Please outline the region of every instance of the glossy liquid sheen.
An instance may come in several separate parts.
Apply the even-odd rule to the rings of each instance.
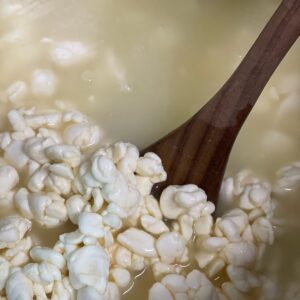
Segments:
[[[211,1],[197,0],[138,0],[91,0],[47,1],[25,0],[14,1],[10,13],[7,8],[9,1],[0,1],[0,87],[2,92],[12,83],[19,79],[29,82],[33,71],[37,68],[51,69],[58,78],[58,90],[52,98],[31,97],[27,103],[45,107],[57,100],[63,100],[83,111],[105,130],[108,139],[129,141],[141,147],[146,146],[180,124],[199,109],[220,87],[239,63],[278,4],[277,0],[258,1],[216,0]],[[261,177],[273,180],[277,169],[300,158],[300,132],[299,127],[300,101],[286,101],[287,95],[292,92],[288,97],[300,97],[300,46],[298,41],[272,78],[242,130],[232,152],[227,173],[232,175],[245,168],[250,168]],[[299,244],[296,240],[300,232],[298,217],[300,210],[300,202],[296,200],[298,191],[291,191],[288,196],[282,197],[276,214],[286,220],[275,243],[268,251],[262,269],[286,285],[294,281],[299,284],[300,257]],[[57,68],[49,59],[49,43],[55,41],[80,41],[89,45],[94,53],[92,59],[86,63],[64,69]],[[146,299],[147,291],[153,283],[149,273],[138,278],[132,290],[124,295],[124,299]],[[42,241],[44,245],[53,245],[59,232],[55,231],[47,241]],[[5,113],[5,105],[0,103],[0,116]],[[273,94],[275,89],[282,91],[280,97]],[[60,233],[70,228],[60,228]],[[42,234],[37,230],[37,239]],[[2,210],[0,215],[7,214]]]

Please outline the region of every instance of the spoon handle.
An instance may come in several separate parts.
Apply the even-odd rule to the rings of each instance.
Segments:
[[[229,79],[217,93],[203,108],[184,124],[157,142],[147,148],[144,152],[153,151],[159,155],[168,174],[167,181],[157,185],[152,192],[158,196],[163,188],[171,184],[182,184],[193,183],[198,185],[206,191],[210,200],[216,202],[219,190],[230,152],[237,135],[239,131],[269,79],[283,58],[295,42],[300,34],[300,0],[283,0],[239,66]]]
[[[248,115],[271,76],[287,53],[299,36],[300,32],[300,0],[283,0],[281,4],[275,12],[247,54],[234,73],[221,89],[215,96],[217,102],[222,102],[222,105],[230,105],[234,107],[234,112],[245,119]],[[231,98],[232,94],[236,97],[233,99]],[[231,97],[225,97],[228,93]],[[218,123],[218,117],[215,121]],[[241,110],[244,113],[241,115]]]

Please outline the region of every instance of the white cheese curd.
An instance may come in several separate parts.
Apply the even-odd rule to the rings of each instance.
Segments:
[[[9,262],[3,257],[1,255],[0,260],[0,289],[2,290],[5,286],[8,276],[9,276],[10,268],[11,267]]]
[[[6,291],[7,298],[13,300],[23,299],[26,300],[32,300],[33,298],[33,286],[31,281],[23,274],[21,270],[17,269],[14,269],[7,280],[5,289]]]
[[[25,167],[29,160],[29,158],[26,154],[23,148],[23,141],[19,140],[14,140],[5,148],[4,157],[4,158],[8,163],[14,167],[19,170]]]
[[[241,231],[237,224],[230,218],[221,218],[223,219],[219,219],[216,221],[216,225],[215,232],[219,234],[220,235],[224,235],[229,241],[233,242],[237,242],[241,240],[240,233]]]
[[[47,299],[46,291],[45,290],[44,286],[41,286],[43,285],[37,283],[33,283],[33,291],[34,297],[36,297],[38,299]]]
[[[183,215],[179,217],[179,220],[180,232],[185,239],[186,241],[190,241],[192,239],[194,231],[193,229],[194,225],[194,221],[192,217],[188,215]]]
[[[45,148],[55,144],[55,140],[51,138],[32,137],[26,140],[23,147],[26,154],[33,160],[40,164],[44,164],[48,162],[49,162],[49,160],[46,155],[45,152]]]
[[[161,299],[172,300],[174,299],[171,293],[170,293],[166,287],[160,283],[155,283],[151,288],[149,292],[149,300],[157,300]]]
[[[225,246],[223,250],[223,253],[225,257],[229,264],[237,266],[249,267],[253,266],[256,259],[257,253],[257,249],[255,245],[251,243],[239,242],[235,243],[231,243]]]
[[[157,254],[155,247],[155,241],[154,237],[142,230],[134,229],[136,228],[131,228],[118,235],[117,239],[119,243],[133,252],[139,255],[147,257],[155,257]]]
[[[264,217],[259,217],[261,218],[257,218],[252,225],[253,235],[254,233],[255,238],[260,242],[272,244],[274,240],[274,231],[271,223],[268,219]]]
[[[103,135],[100,131],[99,127],[94,125],[86,124],[82,123],[84,124],[76,124],[70,125],[64,129],[63,137],[64,141],[68,144],[74,145],[79,147],[82,148],[90,147],[95,145],[98,144]]]
[[[30,263],[26,264],[23,268],[23,272],[31,281],[41,285],[46,286],[54,283],[54,281],[60,281],[61,279],[61,273],[58,267],[50,263],[46,262],[43,262],[39,263]]]
[[[219,272],[221,272],[226,265],[226,263],[223,259],[219,257],[215,257],[209,264],[207,267],[207,275],[211,278],[213,278],[219,274]]]
[[[31,177],[29,178],[28,183],[28,187],[31,192],[37,192],[35,193],[42,191],[45,187],[45,181],[49,174],[48,165],[43,165],[43,166],[39,168],[38,166],[36,170],[31,169],[30,172]]]
[[[166,275],[159,283],[155,283],[152,287],[149,292],[149,296],[155,299],[162,299],[156,297],[162,296],[169,295],[170,299],[208,299],[206,300],[215,299],[215,300],[222,299],[226,299],[223,293],[219,290],[217,290],[206,276],[206,275],[197,270],[193,270],[185,276],[181,275],[175,274]]]
[[[44,113],[31,115],[25,115],[24,118],[27,125],[28,126],[34,129],[37,129],[43,126],[50,127],[57,127],[61,125],[62,117],[62,113],[58,111],[52,110],[54,111],[49,110]]]
[[[80,164],[81,160],[81,156],[80,152],[75,146],[71,145],[61,144],[56,145],[50,146],[45,149],[45,152],[46,156],[54,162],[59,163],[66,163],[70,165],[72,167],[76,167]]]
[[[4,197],[18,184],[19,180],[19,175],[15,168],[11,167],[13,166],[6,165],[2,165],[1,167],[0,165],[0,199]]]
[[[0,249],[7,248],[11,248],[24,237],[25,233],[31,228],[32,224],[30,221],[24,218],[16,216],[6,216],[8,217],[4,217],[0,218]]]
[[[246,299],[240,291],[236,289],[232,283],[228,282],[222,284],[222,289],[225,294],[229,299],[236,300],[244,300]]]
[[[131,281],[131,275],[129,271],[125,269],[121,268],[112,268],[110,272],[113,279],[119,288],[124,288],[128,287]]]
[[[49,171],[56,175],[73,181],[74,177],[73,173],[71,169],[67,164],[63,163],[58,163],[60,164],[53,164],[49,166]]]
[[[78,195],[74,195],[67,199],[66,204],[66,205],[68,216],[72,223],[77,224],[78,224],[78,218],[80,214],[85,208],[88,204],[87,201],[82,198],[82,196]]]
[[[64,277],[61,281],[55,281],[53,288],[51,299],[54,300],[64,300],[66,299],[71,300],[75,300],[76,298],[76,293],[70,282],[70,281],[68,277]],[[79,297],[78,295],[77,298]]]
[[[151,267],[152,267],[152,271],[155,278],[156,279],[158,279],[162,278],[163,275],[175,273],[176,274],[181,272],[182,268],[179,266],[163,263],[161,261],[157,261],[153,263]]]
[[[132,253],[126,248],[122,246],[117,246],[117,248],[115,251],[114,255],[114,259],[116,262],[116,264],[124,268],[130,268],[130,267],[132,264]]]
[[[133,183],[134,185],[136,182],[136,174],[134,174],[138,166],[139,155],[139,151],[137,147],[136,146],[129,143],[120,142],[116,142],[112,147],[107,148],[108,155],[111,155],[113,160],[117,167],[120,172],[126,177],[128,181]]]
[[[116,284],[113,282],[108,282],[107,290],[106,291],[105,295],[105,299],[114,300],[119,300],[121,298],[120,291]]]
[[[188,290],[188,286],[187,286],[185,277],[181,275],[175,274],[169,274],[171,275],[166,275],[161,281],[161,283],[165,286],[173,293],[183,293],[187,291]]]
[[[155,153],[146,153],[144,156],[139,159],[137,164],[136,173],[142,176],[148,177],[152,180],[151,181],[155,183],[160,182],[166,180],[167,176],[167,175],[163,168],[161,160]]]
[[[94,244],[89,246],[85,246],[76,250],[70,254],[67,258],[67,265],[68,265],[70,281],[72,285],[76,290],[86,286],[90,286],[94,288],[101,294],[105,292],[107,285],[108,281],[109,269],[109,258],[107,254],[103,248]]]
[[[102,214],[103,223],[108,226],[112,228],[117,230],[121,228],[122,226],[122,221],[117,215],[108,213],[105,210]]]
[[[68,255],[74,251],[75,250],[80,248],[80,244],[82,244],[84,240],[84,235],[78,230],[75,231],[70,233],[66,233],[59,236],[59,241],[57,241],[56,245],[55,243],[54,250],[62,254]]]
[[[79,214],[78,219],[78,225],[79,229],[82,234],[92,236],[98,238],[103,237],[104,235],[104,228],[102,220],[102,218],[99,214],[88,212],[83,212]]]
[[[197,252],[195,256],[195,258],[200,268],[205,268],[215,257],[216,259],[217,253],[213,252],[209,252],[202,250],[198,252]]]
[[[206,235],[210,234],[212,229],[213,223],[213,219],[211,215],[203,215],[205,216],[201,216],[195,223],[195,228],[194,226],[195,234],[198,235]]]
[[[146,195],[144,198],[145,203],[145,207],[150,215],[158,219],[162,219],[162,214],[158,201],[151,195]],[[150,194],[150,189],[149,192]]]
[[[164,216],[170,219],[176,219],[182,214],[189,213],[194,219],[198,219],[202,214],[206,214],[206,200],[207,198],[205,192],[199,188],[195,185],[186,185],[181,187],[179,186],[171,186],[166,188],[162,193],[160,200],[160,207],[162,212]],[[207,213],[210,214],[215,210],[214,209],[210,212]]]
[[[3,257],[7,259],[13,267],[14,266],[22,266],[27,263],[28,263],[30,259],[29,252],[33,245],[32,239],[29,235],[28,237],[22,239],[18,242],[16,244],[14,247],[6,249],[3,254]]]
[[[38,247],[33,247],[30,252],[30,255],[33,260],[37,262],[40,262],[45,261],[52,264],[56,266],[61,270],[63,270],[65,268],[66,262],[64,257],[59,253],[49,248],[41,247],[36,246]]]
[[[128,217],[128,213],[122,208],[116,204],[114,203],[110,203],[107,208],[107,212],[115,215],[121,218],[122,219],[126,218]]]
[[[142,215],[141,218],[141,224],[145,230],[152,234],[157,235],[159,235],[165,232],[168,232],[169,230],[169,229],[163,221],[155,218],[149,215]]]
[[[97,290],[95,288],[89,287],[85,287],[80,289],[79,288],[77,295],[77,300],[103,300],[105,299],[103,294],[99,294]]]
[[[166,263],[172,263],[176,261],[179,262],[183,255],[185,250],[186,245],[186,241],[185,240],[179,233],[175,232],[171,232],[167,233],[164,233],[160,236],[156,242],[156,245],[157,251],[162,261]]]
[[[253,184],[255,185],[250,185],[246,187],[241,197],[240,203],[240,207],[247,210],[254,209],[254,208],[263,206],[269,199],[269,190],[263,186],[259,184]]]
[[[258,278],[248,270],[241,267],[237,267],[230,265],[229,265],[226,270],[229,277],[235,287],[242,292],[246,292],[253,288],[257,287],[261,284]]]
[[[0,133],[0,147],[3,151],[11,142],[12,141],[11,136],[9,132],[3,132],[5,133]]]
[[[117,174],[116,167],[111,159],[105,156],[100,155],[98,156],[93,157],[91,164],[91,171],[94,178],[102,184],[106,184],[113,183],[116,179]]]
[[[217,252],[221,250],[228,244],[228,240],[226,238],[218,237],[208,237],[202,241],[201,246],[202,248],[203,246],[204,250],[213,252]]]
[[[95,288],[89,287],[82,288],[78,291],[77,296],[77,300],[119,300],[120,298],[120,293],[118,288],[113,282],[109,282],[105,294],[99,294]]]
[[[12,110],[8,112],[7,117],[10,124],[14,131],[24,131],[26,127],[26,123],[20,110]]]
[[[24,187],[16,193],[15,198],[15,203],[16,207],[20,212],[25,217],[29,219],[33,219],[40,224],[49,227],[54,227],[67,221],[67,211],[65,206],[64,199],[55,193],[46,193],[48,194],[40,193],[29,193]]]
[[[189,273],[186,277],[186,283],[190,289],[198,290],[201,286],[205,285],[209,285],[210,283],[208,279],[204,274],[197,270],[193,270],[193,271]]]

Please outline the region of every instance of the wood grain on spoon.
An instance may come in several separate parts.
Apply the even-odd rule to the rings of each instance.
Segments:
[[[160,156],[168,176],[167,181],[156,185],[152,192],[155,196],[159,196],[162,190],[168,185],[193,183],[198,185],[206,191],[209,200],[216,203],[220,187],[230,152],[238,133],[266,84],[281,61],[300,35],[300,0],[284,0],[280,5],[239,66],[230,78],[211,100],[189,120],[169,134],[145,149],[144,153],[150,151],[154,152]]]

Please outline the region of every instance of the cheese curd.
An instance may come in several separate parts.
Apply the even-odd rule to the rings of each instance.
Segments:
[[[27,231],[31,228],[32,224],[29,220],[18,216],[6,216],[8,217],[4,217],[0,218],[0,249],[11,248],[15,246],[24,236]]]
[[[270,184],[260,181],[247,171],[243,171],[233,178],[225,179],[220,196],[229,201],[238,196],[237,205],[213,221],[212,214],[216,207],[208,201],[205,192],[195,185],[169,186],[163,191],[159,202],[150,194],[154,183],[165,180],[167,175],[158,156],[152,152],[140,157],[136,146],[121,142],[102,146],[100,129],[89,122],[83,114],[74,110],[65,111],[60,109],[44,111],[21,108],[10,110],[7,115],[10,125],[7,131],[1,133],[4,154],[0,167],[0,199],[6,204],[8,198],[19,214],[0,218],[0,247],[4,250],[0,258],[1,275],[0,280],[1,293],[9,299],[30,299],[35,296],[39,299],[70,299],[116,299],[133,284],[135,275],[148,269],[153,273],[155,281],[149,292],[149,299],[234,299],[262,286],[263,282],[255,269],[266,245],[274,242],[272,219],[274,207]],[[72,232],[61,234],[53,248],[39,246],[30,236],[30,229],[38,224],[46,230],[65,224],[70,221],[78,228]],[[214,285],[212,279],[224,272],[230,281]],[[297,175],[292,167],[279,172],[292,179]],[[198,269],[190,270],[189,264],[195,255]],[[21,291],[17,285],[25,286]]]

